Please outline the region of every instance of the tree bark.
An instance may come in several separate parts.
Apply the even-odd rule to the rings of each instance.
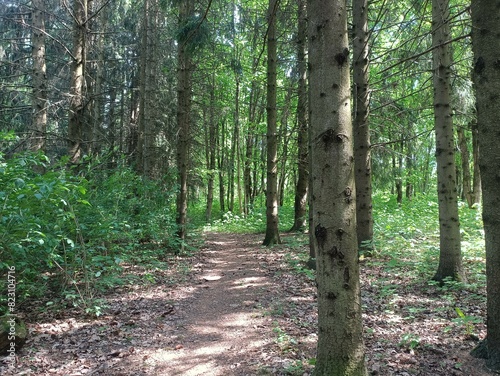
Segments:
[[[237,169],[237,158],[239,158],[238,152],[239,146],[239,116],[240,118],[239,111],[240,105],[239,101],[240,97],[240,84],[239,80],[238,73],[235,72],[235,109],[234,107],[233,126],[234,124],[231,143],[230,156],[229,160],[228,181],[228,201],[229,211],[234,212],[235,194],[235,178],[238,174]]]
[[[498,120],[500,116],[500,107],[498,103],[498,96],[500,92],[500,71],[497,66],[500,59],[500,42],[498,38],[500,31],[500,24],[499,1],[489,2],[482,0],[472,0],[471,4],[472,18],[472,37],[474,57],[474,69],[473,80],[476,92],[477,123],[479,147],[480,148],[479,161],[481,173],[481,182],[483,189],[483,219],[485,236],[487,291],[487,366],[499,372],[500,366],[500,212],[500,191],[498,187],[498,174],[500,170],[500,135],[498,131]]]
[[[281,136],[280,140],[281,148],[279,162],[278,192],[278,197],[279,207],[283,207],[285,195],[285,188],[289,174],[287,170],[288,160],[288,153],[291,136],[288,130],[288,119],[290,112],[290,107],[293,90],[293,86],[292,82],[289,82],[289,86],[286,92],[284,101],[282,108],[280,122],[280,128],[278,132]]]
[[[446,43],[451,38],[449,22],[449,0],[433,0],[432,7],[432,29],[433,55],[434,112],[436,141],[436,155],[440,235],[440,253],[438,269],[433,279],[440,282],[447,278],[464,282],[465,276],[462,265],[460,229],[458,210],[458,198],[456,182],[455,150],[453,122],[451,104],[451,45]]]
[[[40,150],[45,151],[46,141],[47,115],[47,87],[46,66],[45,43],[45,5],[43,0],[32,0],[33,11],[32,18],[32,41],[33,47],[32,51],[33,65],[33,101],[32,99],[33,115],[30,148],[33,152]]]
[[[472,181],[470,170],[470,162],[469,151],[465,134],[463,128],[459,127],[457,129],[457,136],[458,146],[460,153],[461,160],[462,178],[462,188],[463,192],[462,195],[467,202],[469,208],[472,208],[473,204],[473,200]]]
[[[353,140],[350,101],[350,73],[346,2],[341,0],[324,1],[318,0],[308,0],[309,34],[309,62],[311,143],[314,241],[317,253],[318,323],[318,340],[315,376],[366,376],[362,327],[357,237],[356,232],[356,199],[354,169]]]
[[[222,120],[220,126],[222,127],[217,126],[216,129],[217,137],[216,137],[218,145],[217,150],[217,163],[219,174],[218,178],[219,182],[219,202],[221,213],[225,213],[225,174],[226,162],[224,146],[225,144],[225,122],[226,121]]]
[[[353,73],[355,106],[353,126],[354,130],[354,147],[357,215],[357,235],[360,252],[369,252],[373,250],[373,241],[372,188],[371,159],[370,129],[368,121],[370,96],[369,89],[369,61],[368,30],[368,0],[354,0],[353,5],[354,38],[353,43]]]
[[[103,95],[105,84],[105,74],[109,66],[105,60],[105,50],[104,45],[107,32],[107,26],[109,22],[108,15],[108,6],[104,6],[101,10],[98,18],[91,16],[88,25],[91,30],[98,30],[98,32],[91,33],[89,37],[88,45],[94,47],[89,50],[87,58],[89,62],[87,68],[91,91],[88,96],[89,100],[87,105],[87,109],[89,124],[86,128],[87,133],[84,138],[88,143],[88,154],[97,154],[103,149],[101,144],[103,140],[107,139],[104,135],[104,131],[105,95]],[[88,0],[88,10],[90,14],[94,14],[101,4],[94,0]]]
[[[178,65],[177,69],[178,87],[178,101],[177,120],[179,139],[177,151],[178,183],[179,187],[179,191],[177,199],[177,223],[178,227],[177,234],[182,241],[186,238],[187,231],[187,227],[188,178],[189,156],[191,93],[191,82],[192,68],[191,55],[189,47],[189,41],[185,38],[179,38],[178,45]],[[183,27],[193,12],[194,8],[194,4],[193,0],[187,0],[179,3],[179,30]]]
[[[69,147],[68,152],[71,163],[78,163],[85,152],[86,146],[83,138],[85,130],[84,91],[84,79],[86,59],[86,41],[88,4],[87,0],[74,0],[73,5],[74,24],[73,37],[73,59],[71,71],[70,94],[70,100],[68,126],[68,133]]]
[[[214,193],[214,185],[216,166],[216,136],[215,113],[215,76],[212,75],[210,86],[210,97],[209,120],[208,119],[209,126],[207,152],[208,185],[207,190],[206,218],[206,222],[210,224],[212,217],[212,213]]]
[[[154,147],[155,137],[155,111],[157,107],[156,93],[157,77],[157,33],[158,11],[159,3],[155,0],[144,0],[144,5],[141,32],[141,49],[139,67],[139,106],[138,129],[137,171],[145,177],[153,177],[155,161],[155,151]]]
[[[277,57],[276,30],[276,13],[278,0],[269,0],[268,23],[267,48],[267,135],[267,171],[266,194],[266,233],[263,245],[268,246],[281,243],[279,231],[278,206],[277,145],[277,118],[276,103]]]
[[[479,164],[479,150],[478,135],[477,122],[474,122],[471,127],[472,135],[472,146],[473,152],[472,150],[473,162],[473,191],[472,189],[473,195],[473,205],[479,205],[481,202],[482,187],[481,184],[481,176]]]
[[[133,165],[133,161],[137,162],[136,154],[138,149],[138,138],[139,140],[138,131],[138,120],[140,103],[139,99],[138,90],[138,85],[139,81],[135,74],[131,79],[130,102],[129,131],[128,133],[127,148],[129,163]]]
[[[307,46],[307,4],[306,0],[298,0],[298,26],[297,49],[298,92],[297,107],[298,137],[297,141],[298,147],[298,154],[297,158],[298,168],[298,174],[295,192],[294,209],[294,222],[290,231],[304,231],[307,227],[307,210],[309,181],[308,150],[308,130],[309,126],[308,121],[307,88],[307,64],[306,60]]]

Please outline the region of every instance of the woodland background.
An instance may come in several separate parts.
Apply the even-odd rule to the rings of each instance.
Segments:
[[[122,276],[123,266],[193,252],[200,230],[264,231],[269,222],[265,209],[270,192],[278,201],[281,230],[303,230],[307,228],[308,143],[306,91],[307,54],[304,1],[168,1],[34,0],[30,1],[3,1],[0,5],[0,200],[0,268],[16,265],[20,303],[46,296],[48,308],[64,298],[92,315],[101,315],[99,291],[128,281]],[[430,1],[402,0],[369,1],[366,32],[369,39],[369,125],[368,148],[371,154],[370,180],[373,187],[373,235],[362,244],[372,255],[395,244],[399,250],[416,248],[426,253],[425,277],[431,279],[439,257],[436,143],[433,95],[433,25]],[[455,179],[454,184],[459,201],[463,253],[471,287],[484,283],[480,210],[481,193],[472,69],[471,23],[469,2],[451,0],[447,21],[451,34],[445,45],[451,48],[451,110],[453,115]],[[275,148],[276,192],[269,191],[269,148]],[[270,113],[269,62],[275,61],[275,111]],[[275,32],[275,51],[269,48],[271,31]],[[438,277],[438,281],[453,285],[453,277]],[[273,114],[275,129],[270,132],[269,115]],[[349,22],[349,34],[354,37],[355,25]],[[356,114],[358,102],[353,101],[352,112]],[[457,318],[470,317],[459,310]],[[405,259],[400,253],[390,260]],[[6,307],[0,299],[0,314]],[[351,91],[360,90],[355,81]]]

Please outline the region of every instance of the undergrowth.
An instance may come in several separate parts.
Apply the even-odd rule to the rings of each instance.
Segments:
[[[168,266],[162,259],[166,255],[178,252],[180,248],[176,234],[174,192],[170,188],[175,185],[167,181],[152,181],[140,177],[124,163],[111,171],[101,170],[105,161],[87,159],[77,173],[63,164],[52,166],[43,154],[23,154],[7,160],[0,156],[0,273],[0,291],[6,291],[6,270],[15,266],[17,309],[28,299],[45,298],[50,306],[58,299],[69,300],[89,313],[99,314],[98,293],[116,285],[127,283],[127,276],[123,274],[123,266],[127,264],[143,264],[163,268]],[[0,297],[0,315],[4,313],[6,296],[2,293]]]

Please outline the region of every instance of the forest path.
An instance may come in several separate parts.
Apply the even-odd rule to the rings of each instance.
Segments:
[[[261,239],[253,235],[208,234],[202,251],[205,258],[202,269],[197,272],[197,295],[191,304],[184,306],[180,313],[180,320],[175,323],[171,338],[177,338],[178,344],[171,349],[161,349],[151,355],[155,362],[154,373],[165,375],[183,375],[187,376],[204,375],[255,375],[265,370],[259,369],[261,358],[266,354],[264,349],[272,344],[270,325],[270,318],[263,314],[262,308],[277,292],[261,255],[257,252],[260,248]]]

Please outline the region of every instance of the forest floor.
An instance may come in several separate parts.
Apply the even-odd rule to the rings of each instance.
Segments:
[[[85,317],[71,308],[57,311],[41,310],[34,307],[24,309],[30,335],[26,345],[19,351],[17,365],[9,368],[5,359],[0,358],[0,375],[205,375],[209,376],[244,375],[310,375],[315,354],[317,316],[314,282],[299,262],[295,261],[288,244],[297,240],[291,235],[285,235],[285,244],[269,249],[261,246],[262,235],[221,234],[208,233],[200,250],[189,257],[178,257],[168,270],[147,271],[129,266],[136,273],[152,273],[155,282],[120,287],[102,297],[107,305],[99,318]],[[386,375],[471,376],[490,375],[483,362],[468,355],[485,333],[484,321],[477,322],[477,318],[484,317],[484,299],[458,289],[443,290],[434,285],[410,280],[403,271],[391,274],[384,266],[389,260],[363,260],[361,266],[366,355],[369,375]],[[464,316],[457,316],[456,304]]]

